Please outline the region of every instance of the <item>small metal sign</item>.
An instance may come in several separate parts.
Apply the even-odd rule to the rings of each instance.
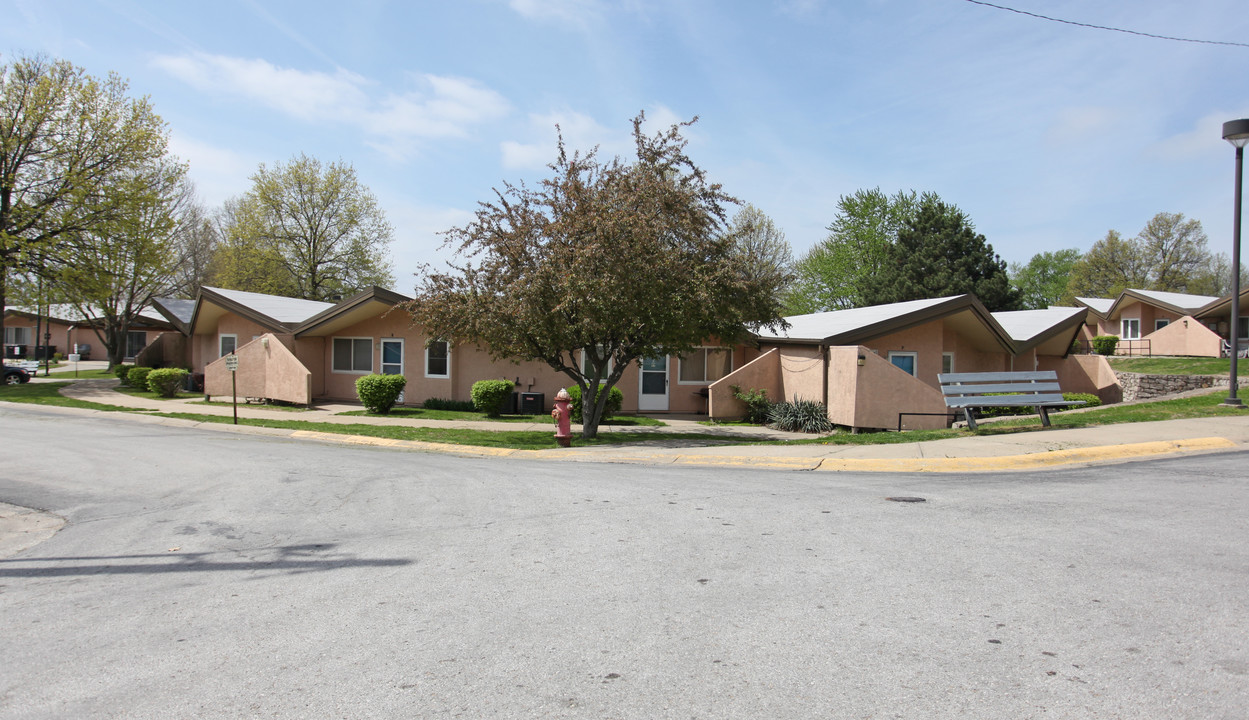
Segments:
[[[238,359],[237,355],[230,354],[225,357],[226,367],[229,371],[233,372],[237,371],[238,365]]]
[[[80,361],[80,354],[72,353],[67,356],[67,361],[72,363],[76,363]]]

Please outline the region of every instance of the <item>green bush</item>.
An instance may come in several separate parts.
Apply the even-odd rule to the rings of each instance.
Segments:
[[[1082,343],[1078,340],[1074,340],[1069,351],[1071,355],[1072,354],[1080,354],[1083,349]]]
[[[123,364],[114,365],[113,371],[122,384],[124,385],[128,384],[128,372],[135,366]]]
[[[978,418],[1004,417],[1009,416],[1029,415],[1038,413],[1035,406],[998,406],[994,407],[977,408],[975,412]],[[1082,401],[1086,404],[1075,407],[1095,407],[1101,405],[1100,399],[1096,394],[1082,393],[1062,393],[1063,399],[1070,402]],[[1009,395],[1018,393],[991,393],[984,396],[990,397],[994,395]],[[1060,410],[1066,408],[1056,408]]]
[[[515,388],[515,383],[510,380],[482,380],[474,383],[471,389],[471,396],[473,404],[476,410],[486,414],[490,417],[498,417],[505,402],[509,400]]]
[[[1096,407],[1102,404],[1099,396],[1089,393],[1062,393],[1064,400],[1074,402],[1084,400],[1085,404],[1077,407]]]
[[[1113,355],[1120,338],[1113,335],[1102,335],[1092,338],[1092,342],[1095,352],[1104,356],[1109,356]]]
[[[189,373],[181,368],[163,368],[151,371],[147,376],[147,388],[161,397],[170,398],[176,397],[183,386]]]
[[[771,405],[768,414],[769,425],[779,430],[794,432],[819,433],[831,433],[834,427],[828,416],[826,406],[820,402],[809,400],[796,399],[791,402],[779,402]]]
[[[772,404],[767,398],[767,389],[751,389],[744,391],[737,385],[730,385],[734,397],[746,405],[747,410],[745,421],[752,424],[763,425],[767,423],[769,410]]]
[[[427,398],[421,406],[426,409],[435,410],[472,412],[476,409],[472,401],[461,401],[439,398]]]
[[[126,378],[126,383],[132,387],[141,390],[146,390],[148,386],[147,383],[147,377],[152,372],[152,368],[136,366],[129,369]]]
[[[608,399],[600,420],[607,420],[622,409],[623,402],[623,393],[619,388],[612,386],[608,394]],[[571,417],[574,422],[579,422],[583,417],[582,395],[580,386],[574,385],[567,389],[571,398],[570,407]]]
[[[406,378],[401,375],[391,375],[372,374],[361,377],[356,380],[356,389],[358,397],[369,413],[388,414],[395,404],[406,385]]]

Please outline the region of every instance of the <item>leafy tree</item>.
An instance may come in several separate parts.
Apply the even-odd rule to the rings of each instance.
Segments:
[[[1034,255],[1027,264],[1012,263],[1009,267],[1011,282],[1020,293],[1022,308],[1027,309],[1042,309],[1063,303],[1070,304],[1073,299],[1066,293],[1072,269],[1082,256],[1079,250],[1073,248],[1050,252],[1044,252]]]
[[[394,232],[371,192],[359,182],[353,167],[338,161],[327,164],[302,154],[289,162],[269,168],[262,164],[252,178],[252,189],[228,207],[223,219],[223,235],[214,273],[214,282],[226,288],[287,295],[323,301],[349,295],[371,285],[393,284],[388,248]]]
[[[99,323],[94,328],[112,366],[120,364],[125,356],[127,333],[141,311],[149,305],[152,298],[169,292],[173,286],[178,260],[176,243],[180,217],[193,201],[192,189],[183,182],[185,168],[177,163],[161,161],[121,179],[114,180],[104,191],[125,211],[110,222],[91,231],[82,232],[58,246],[60,252],[54,261],[58,269],[57,282],[63,295],[85,316],[99,318]]]
[[[218,244],[218,233],[213,221],[204,206],[195,198],[193,185],[188,181],[186,187],[187,199],[182,210],[179,214],[173,234],[174,245],[177,257],[170,292],[174,295],[186,298],[195,298],[201,286],[208,284],[211,266]]]
[[[1019,292],[1010,285],[1005,264],[961,210],[936,198],[924,198],[915,217],[899,230],[897,242],[891,246],[888,268],[867,289],[865,300],[871,305],[973,293],[992,311],[1013,310],[1020,306]]]
[[[1195,294],[1220,297],[1232,293],[1231,272],[1231,261],[1226,253],[1212,253],[1208,261],[1204,267],[1195,273],[1188,286],[1188,291]],[[1249,276],[1242,262],[1240,270],[1240,288],[1249,288]]]
[[[415,300],[407,305],[414,321],[435,336],[476,343],[498,358],[541,361],[572,379],[583,394],[582,437],[594,438],[611,390],[629,365],[641,358],[684,354],[711,337],[729,343],[742,336],[747,325],[781,325],[775,273],[759,273],[734,233],[724,232],[725,205],[734,201],[686,155],[685,123],[648,137],[642,130],[643,113],[633,120],[636,161],[601,161],[594,152],[569,154],[561,135],[551,176],[534,186],[505,184],[493,201],[480,203],[474,222],[447,232],[448,245],[458,246],[457,261],[448,272],[425,271]]]
[[[776,288],[779,294],[792,282],[792,250],[783,233],[767,215],[752,205],[747,204],[735,214],[726,231],[728,235],[736,245],[736,250],[744,259],[754,282],[762,286]]]
[[[787,309],[790,314],[802,314],[870,305],[867,298],[891,260],[891,248],[896,243],[899,230],[915,217],[921,202],[939,200],[935,194],[898,191],[894,196],[887,196],[878,188],[856,191],[853,195],[841,197],[838,204],[838,213],[828,228],[829,236],[796,262],[793,286],[787,296]]]
[[[1108,231],[1106,237],[1096,243],[1073,268],[1069,286],[1069,295],[1110,298],[1129,288],[1178,292],[1196,292],[1195,286],[1209,286],[1218,261],[1207,249],[1207,238],[1198,220],[1185,220],[1183,214],[1162,212],[1154,216],[1136,237],[1126,240],[1115,230]]]
[[[5,302],[6,280],[15,272],[42,271],[39,259],[64,237],[95,230],[115,220],[125,209],[123,200],[113,193],[103,192],[114,180],[164,156],[168,142],[165,126],[146,100],[127,97],[128,84],[114,73],[99,81],[68,62],[25,57],[0,65],[0,306]]]

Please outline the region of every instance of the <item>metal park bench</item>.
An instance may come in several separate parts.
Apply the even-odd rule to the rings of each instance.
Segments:
[[[962,410],[970,430],[976,430],[975,409],[994,407],[1034,407],[1040,416],[1043,426],[1050,427],[1048,409],[1083,405],[1084,401],[1065,401],[1062,396],[1055,371],[1022,371],[1015,372],[959,373],[938,374],[938,378],[947,408],[954,410]]]

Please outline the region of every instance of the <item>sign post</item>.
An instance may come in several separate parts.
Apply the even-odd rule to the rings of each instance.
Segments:
[[[81,355],[75,352],[68,355],[67,359],[74,364],[75,372],[75,377],[78,377],[78,363],[80,360]]]
[[[232,380],[233,424],[238,425],[237,404],[237,388],[236,373],[238,366],[238,358],[236,354],[232,353],[226,356],[226,368],[230,371]]]

